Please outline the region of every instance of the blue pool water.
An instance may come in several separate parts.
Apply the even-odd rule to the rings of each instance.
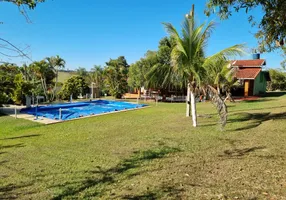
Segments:
[[[51,119],[59,120],[60,114],[59,110],[61,109],[61,120],[66,120],[99,114],[125,110],[130,109],[140,108],[145,106],[147,105],[141,104],[135,104],[126,102],[122,102],[102,100],[98,100],[94,101],[84,102],[70,103],[60,104],[56,104],[45,106],[41,106],[29,108],[22,109],[21,112],[24,113],[30,114],[36,116],[37,112],[37,116],[44,117]]]

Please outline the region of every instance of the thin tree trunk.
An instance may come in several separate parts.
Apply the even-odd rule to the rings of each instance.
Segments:
[[[231,93],[229,92],[227,92],[227,95],[225,99],[224,100],[225,103],[227,100],[227,99],[231,102],[235,102],[233,98],[232,97]]]
[[[45,85],[44,80],[41,75],[41,80],[42,86],[44,93],[44,94],[46,98],[47,101],[48,98],[47,97]]]
[[[54,87],[52,91],[53,91],[52,93],[51,102],[52,100],[53,102],[55,95],[56,97],[55,92],[57,88],[58,76],[58,71],[57,69],[56,76],[56,81]]]
[[[221,85],[217,84],[217,92],[219,96],[221,94],[220,90],[220,86]]]
[[[49,101],[51,99],[48,99],[47,88],[46,79],[44,78],[43,80],[44,88],[46,99],[47,100]]]
[[[197,125],[197,117],[196,108],[195,93],[196,92],[192,91],[190,92],[191,100],[191,108],[192,116],[193,126],[196,127]]]
[[[192,84],[188,83],[187,91],[186,104],[186,117],[190,117],[190,95],[191,85]]]

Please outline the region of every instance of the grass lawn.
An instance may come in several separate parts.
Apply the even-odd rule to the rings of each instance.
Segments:
[[[153,103],[150,108],[83,119],[52,125],[41,125],[33,122],[0,115],[0,199],[176,199],[286,199],[286,96],[280,97],[266,97],[257,101],[229,104],[229,119],[225,130],[221,131],[217,123],[218,119],[215,108],[209,103],[201,103],[197,105],[200,116],[198,119],[199,127],[193,128],[190,118],[185,118],[185,104],[167,103],[161,103],[156,107]]]

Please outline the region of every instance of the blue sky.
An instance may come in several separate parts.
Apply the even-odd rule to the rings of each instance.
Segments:
[[[161,22],[169,22],[179,28],[185,14],[189,12],[193,3],[195,4],[195,11],[198,23],[202,23],[213,19],[217,23],[216,28],[211,37],[207,49],[207,55],[210,55],[225,48],[235,44],[246,43],[250,49],[256,46],[256,41],[253,35],[255,29],[250,26],[247,20],[247,15],[243,12],[233,15],[229,20],[221,21],[215,15],[208,18],[204,15],[205,1],[201,0],[120,0],[88,0],[82,1],[60,0],[46,0],[46,2],[38,5],[36,9],[28,12],[33,23],[29,24],[19,12],[17,7],[9,3],[0,2],[0,21],[5,23],[0,25],[0,36],[21,47],[29,45],[29,54],[33,60],[40,60],[48,56],[58,55],[66,60],[66,68],[71,69],[82,67],[89,69],[94,65],[103,65],[111,58],[116,58],[121,55],[125,56],[129,64],[130,64],[142,58],[147,50],[156,50],[160,39],[167,35]],[[280,67],[280,63],[282,59],[279,52],[261,54],[263,58],[267,59],[267,68],[275,68]],[[19,64],[27,60],[11,59],[10,62],[15,62]],[[260,9],[253,11],[257,17],[261,16]],[[243,58],[251,58],[250,54]]]

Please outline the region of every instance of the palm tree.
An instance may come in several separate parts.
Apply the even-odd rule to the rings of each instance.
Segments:
[[[227,77],[227,73],[228,74],[230,70],[229,68],[229,64],[230,62],[223,58],[224,59],[218,60],[214,60],[208,64],[208,68],[206,68],[207,74],[208,72],[208,78],[211,80],[209,81],[211,85],[216,86],[217,92],[219,96],[221,93],[222,84],[226,81]]]
[[[30,67],[33,72],[36,75],[34,76],[40,79],[40,80],[43,91],[46,98],[47,100],[48,98],[47,91],[47,87],[46,76],[49,70],[49,66],[47,62],[43,60],[41,61],[36,61],[32,63],[31,63]]]
[[[89,81],[90,83],[94,83],[96,88],[98,89],[99,93],[100,96],[101,87],[102,89],[103,77],[103,68],[102,70],[101,66],[95,65],[91,70],[91,72],[89,74]]]
[[[166,29],[170,36],[174,38],[176,44],[171,53],[171,61],[173,68],[172,73],[177,73],[182,80],[187,82],[186,116],[189,117],[190,115],[190,108],[191,106],[193,126],[196,127],[197,125],[196,107],[195,96],[195,90],[197,86],[201,81],[201,73],[204,73],[205,69],[211,65],[215,60],[219,60],[230,56],[239,55],[242,53],[242,45],[235,45],[205,59],[205,48],[208,42],[208,39],[214,27],[214,23],[212,22],[198,26],[197,26],[195,22],[194,11],[194,4],[193,6],[190,15],[186,15],[185,20],[182,26],[182,34],[181,36],[171,23],[164,23]]]
[[[58,80],[58,74],[59,70],[64,68],[65,66],[65,60],[61,58],[58,55],[54,57],[53,56],[51,57],[47,57],[46,59],[50,68],[53,70],[56,75],[56,80],[54,86],[52,90],[52,95],[50,101],[53,101],[55,96]]]

